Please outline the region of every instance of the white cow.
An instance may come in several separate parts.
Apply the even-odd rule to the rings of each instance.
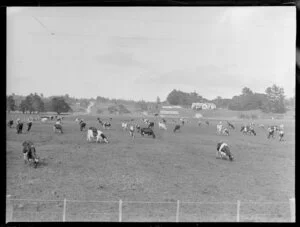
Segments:
[[[161,122],[158,123],[159,129],[162,129],[167,130],[167,128],[165,124]]]
[[[88,129],[87,134],[87,141],[91,142],[91,141],[96,139],[97,144],[99,142],[100,144],[103,140],[106,143],[108,143],[107,137],[99,130],[97,130],[97,133],[95,137],[93,130],[92,129]]]
[[[44,123],[48,121],[48,118],[42,118],[41,121],[42,122]]]
[[[129,130],[130,135],[134,140],[134,133],[135,129],[134,125],[130,125]]]
[[[127,130],[128,123],[126,122],[122,122],[122,128],[125,130]]]

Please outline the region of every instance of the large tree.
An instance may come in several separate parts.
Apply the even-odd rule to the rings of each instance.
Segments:
[[[68,103],[66,103],[63,97],[53,97],[51,101],[52,111],[57,112],[57,114],[59,114],[63,112],[67,112],[71,110],[71,109]]]
[[[274,113],[285,113],[286,111],[284,100],[285,96],[284,95],[284,90],[283,88],[278,86],[275,84],[273,84],[272,87],[268,87],[265,91],[266,94],[268,99],[269,105],[268,104],[269,111],[270,111]]]
[[[12,95],[11,95],[7,97],[7,104],[6,102],[7,110],[8,112],[13,111],[15,110],[16,104],[15,106],[15,101]]]

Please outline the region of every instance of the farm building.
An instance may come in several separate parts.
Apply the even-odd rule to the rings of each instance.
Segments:
[[[213,103],[192,103],[192,104],[191,108],[197,110],[205,110],[212,109],[216,109],[216,105]]]

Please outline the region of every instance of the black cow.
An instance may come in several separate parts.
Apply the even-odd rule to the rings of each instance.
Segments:
[[[27,162],[32,163],[34,164],[34,168],[37,168],[38,162],[39,164],[39,159],[37,155],[36,154],[36,150],[34,145],[33,142],[27,140],[22,143],[23,147],[24,162],[27,163]]]
[[[178,125],[175,125],[175,127],[173,131],[174,133],[179,130],[180,130],[180,125],[176,124]]]
[[[18,134],[22,133],[23,125],[23,124],[24,123],[18,122],[17,126],[16,124],[17,134]]]
[[[151,134],[154,139],[155,137],[155,135],[152,129],[150,128],[141,128],[141,130],[140,131],[142,136],[144,136],[146,134],[150,136]]]
[[[164,118],[162,119],[163,123],[167,124],[166,123],[166,120]]]

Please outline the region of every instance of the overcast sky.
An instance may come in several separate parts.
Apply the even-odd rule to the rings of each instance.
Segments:
[[[286,97],[293,97],[295,90],[296,7],[31,7],[27,8],[7,7],[7,94],[27,95],[35,92],[44,94],[44,96],[69,94],[78,98],[89,98],[98,96],[138,100],[155,101],[158,95],[163,101],[172,89],[178,89],[187,92],[195,92],[211,100],[217,96],[228,98],[240,94],[243,87],[247,86],[255,92],[264,93],[265,89],[275,83],[284,88]]]

